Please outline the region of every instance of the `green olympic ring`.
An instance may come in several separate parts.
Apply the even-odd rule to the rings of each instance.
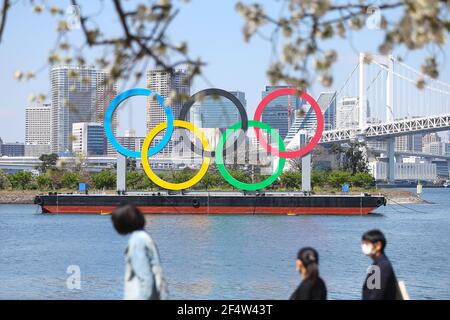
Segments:
[[[282,172],[287,158],[279,158],[278,162],[277,169],[271,176],[261,182],[253,183],[245,183],[237,180],[228,172],[224,164],[223,157],[223,151],[225,143],[232,133],[242,128],[242,122],[237,122],[227,129],[224,135],[221,135],[215,152],[218,169],[221,174],[228,183],[237,188],[245,190],[258,190],[266,187],[278,179]],[[274,135],[278,142],[278,149],[284,153],[285,149],[284,143],[277,131],[267,124],[256,120],[248,120],[248,127],[256,127],[265,130]]]

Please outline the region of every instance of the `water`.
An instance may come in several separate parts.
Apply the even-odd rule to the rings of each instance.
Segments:
[[[435,203],[430,205],[406,205],[410,209],[397,205],[387,206],[377,210],[380,215],[356,217],[330,216],[147,216],[147,228],[159,247],[172,298],[185,299],[287,299],[300,281],[294,264],[297,249],[310,244],[319,250],[322,277],[326,281],[331,299],[359,299],[366,268],[371,263],[360,251],[360,235],[370,228],[379,228],[385,232],[388,240],[387,251],[399,279],[404,280],[412,299],[450,299],[449,247],[450,239],[450,189],[424,189],[423,197]],[[118,299],[122,298],[123,256],[127,238],[117,235],[113,229],[109,216],[75,215],[40,215],[34,205],[0,205],[0,299]],[[67,290],[66,279],[70,276],[66,272],[68,265],[79,265],[81,272],[81,290]]]

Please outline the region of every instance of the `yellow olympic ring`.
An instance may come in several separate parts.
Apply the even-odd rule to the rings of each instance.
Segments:
[[[152,170],[148,161],[148,150],[151,142],[158,133],[167,128],[167,122],[163,122],[152,129],[145,138],[141,151],[141,158],[144,171],[151,181],[163,188],[170,190],[176,190],[187,189],[199,182],[207,172],[210,162],[210,157],[204,157],[202,165],[196,175],[186,182],[178,183],[173,183],[165,181],[158,177]],[[208,141],[201,131],[191,123],[183,120],[174,120],[174,126],[187,129],[193,132],[201,141],[204,150],[209,151],[209,145]]]

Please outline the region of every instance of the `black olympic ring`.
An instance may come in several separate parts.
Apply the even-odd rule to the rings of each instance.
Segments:
[[[248,129],[248,120],[247,113],[244,107],[238,98],[229,92],[221,89],[215,88],[210,88],[198,92],[191,96],[187,102],[182,105],[179,116],[179,120],[183,120],[186,121],[187,114],[190,109],[195,102],[198,97],[215,96],[221,96],[228,99],[235,105],[239,112],[242,124],[242,127],[237,138],[236,138],[232,145],[225,149],[225,152],[234,151],[233,149],[229,150],[227,148],[233,148],[237,139],[237,146],[239,146],[245,138],[245,135]],[[194,142],[191,141],[190,149],[199,155],[207,157],[215,157],[215,151],[207,151],[202,148],[197,147]],[[190,140],[185,131],[182,130],[181,134],[183,141],[185,144]]]

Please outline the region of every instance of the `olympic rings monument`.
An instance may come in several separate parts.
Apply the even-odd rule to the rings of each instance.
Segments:
[[[37,195],[34,202],[41,207],[43,213],[74,213],[109,214],[119,205],[128,204],[136,206],[145,214],[239,214],[302,215],[306,214],[339,215],[361,215],[368,214],[386,202],[384,195],[357,194],[311,194],[311,162],[310,153],[320,141],[324,127],[324,119],[320,108],[316,101],[305,92],[287,88],[271,91],[257,106],[253,119],[249,119],[245,109],[237,98],[225,90],[214,88],[203,90],[194,94],[182,107],[176,120],[171,108],[165,104],[164,98],[157,93],[145,88],[136,88],[122,93],[114,98],[105,113],[104,128],[108,142],[118,151],[117,168],[117,194],[95,194],[81,193]],[[166,121],[159,123],[148,132],[139,151],[127,149],[119,143],[113,133],[112,122],[114,112],[123,101],[134,96],[154,97],[165,113]],[[300,149],[288,151],[279,133],[268,124],[261,121],[263,111],[269,102],[284,95],[298,96],[307,101],[316,114],[317,125],[315,133],[310,140],[307,135],[298,134]],[[249,128],[254,130],[257,141],[276,163],[276,168],[262,181],[251,183],[240,181],[231,175],[225,165],[224,154],[244,140]],[[194,141],[182,133],[182,141],[187,150],[200,156],[201,164],[195,175],[186,181],[174,183],[161,179],[151,168],[148,158],[161,152],[169,143],[175,128],[187,129],[194,137]],[[219,137],[218,142],[211,146],[202,129],[187,120],[188,111],[199,97],[209,95],[220,96],[233,102],[240,115],[240,121],[233,124]],[[302,191],[265,192],[264,189],[276,181],[282,173],[287,159],[302,157]],[[126,192],[126,157],[141,160],[142,166],[148,178],[161,189],[157,191],[140,191]],[[195,191],[183,192],[202,180],[213,159],[223,179],[239,191]],[[230,147],[226,144],[233,134],[235,139]],[[201,141],[201,147],[194,145],[196,140]],[[269,143],[269,138],[276,143]],[[261,131],[267,133],[265,138]]]
[[[106,110],[104,120],[104,128],[107,139],[118,153],[117,168],[117,192],[126,192],[126,157],[141,159],[144,171],[149,179],[161,188],[169,190],[185,190],[200,182],[207,171],[211,162],[211,158],[215,158],[219,172],[226,181],[236,188],[243,190],[261,190],[268,186],[278,179],[282,172],[287,159],[302,157],[302,191],[311,191],[310,174],[310,153],[319,142],[324,128],[324,122],[323,115],[319,106],[315,100],[305,92],[290,88],[274,90],[261,101],[256,109],[253,120],[248,120],[247,112],[241,102],[230,92],[216,88],[205,89],[194,94],[183,105],[180,111],[179,119],[174,119],[173,113],[170,107],[165,104],[164,99],[160,94],[145,88],[138,88],[125,91],[114,98]],[[270,101],[285,95],[294,95],[306,100],[315,112],[317,121],[317,129],[309,142],[305,141],[298,150],[292,151],[287,150],[279,133],[266,123],[261,122],[262,113]],[[112,127],[112,120],[114,112],[121,103],[134,96],[152,96],[163,110],[166,116],[166,121],[155,126],[146,136],[140,151],[130,150],[124,147],[119,143],[114,135]],[[263,181],[255,183],[245,183],[234,178],[226,169],[222,153],[235,144],[225,148],[227,140],[234,132],[239,131],[238,137],[234,141],[240,144],[247,132],[249,127],[253,128],[258,141],[268,153],[278,158],[277,167],[273,174]],[[163,180],[154,173],[147,158],[160,152],[169,142],[175,127],[188,129],[201,141],[202,149],[191,142],[184,129],[181,131],[182,141],[194,152],[204,158],[196,175],[187,181],[179,183],[173,183]],[[212,148],[201,130],[192,123],[187,121],[188,112],[194,103],[202,96],[219,96],[229,100],[237,107],[241,120],[228,128],[225,133],[221,135],[218,144]],[[261,133],[261,129],[274,136],[277,143],[277,147],[270,145]],[[165,129],[163,137],[157,144],[150,148],[152,140]]]

